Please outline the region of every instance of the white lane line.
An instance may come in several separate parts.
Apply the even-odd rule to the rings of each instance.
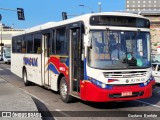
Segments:
[[[10,68],[6,68],[6,69],[11,70]]]
[[[62,111],[58,109],[54,109],[59,112],[65,116],[67,117],[71,117],[71,116]]]
[[[160,106],[156,105],[146,102],[139,100],[135,100],[135,101],[143,103],[149,105],[159,108],[160,108]]]
[[[0,70],[4,70],[5,69],[1,69],[0,67]]]
[[[49,106],[50,105],[38,97],[32,94],[25,90],[21,88],[18,88],[30,95],[37,99],[44,104]],[[67,117],[71,117],[71,116],[60,110],[59,109],[55,109],[55,111],[57,111],[61,113],[62,114]],[[54,116],[54,118],[55,118],[55,117]],[[56,118],[56,120],[57,120],[57,119]]]
[[[46,105],[50,105],[38,97],[32,94],[25,90],[21,88],[18,88],[25,92],[29,95],[32,96],[41,102]]]
[[[37,99],[44,104],[49,106],[50,105],[38,97],[32,94],[25,90],[21,88],[18,88],[30,95]],[[67,117],[71,117],[71,116],[62,111],[58,109],[55,109],[55,111],[57,111],[61,113],[62,114]],[[55,116],[54,118],[56,120],[57,120]]]

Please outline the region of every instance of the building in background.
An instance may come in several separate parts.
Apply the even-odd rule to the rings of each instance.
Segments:
[[[153,55],[155,52],[155,55],[158,51],[157,47],[159,46],[160,42],[160,10],[153,10],[155,11],[149,10],[151,11],[142,11],[141,15],[142,15],[149,18],[151,22],[151,37],[152,51]]]
[[[157,53],[160,54],[160,43],[158,43],[157,48]]]
[[[160,0],[126,0],[126,10],[129,11],[135,11],[150,10],[160,10]]]
[[[160,43],[160,0],[126,0],[126,11],[129,12],[137,13],[138,15],[138,13],[144,16],[149,18],[151,22],[151,37],[152,49],[152,53],[154,53],[158,52],[157,49],[157,48]]]
[[[12,34],[17,33],[23,31],[22,29],[15,29],[11,27],[5,25],[1,23],[0,24],[0,55],[1,55],[3,50],[3,46],[7,44],[7,45],[11,44]]]

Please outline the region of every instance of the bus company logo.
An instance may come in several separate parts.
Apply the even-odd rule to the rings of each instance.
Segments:
[[[129,83],[129,80],[127,78],[126,83]]]
[[[36,66],[38,66],[38,58],[34,58],[24,57],[23,60],[25,65]]]

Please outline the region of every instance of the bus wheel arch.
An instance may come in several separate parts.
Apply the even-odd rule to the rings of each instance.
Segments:
[[[72,102],[74,98],[70,95],[69,96],[69,91],[68,84],[64,75],[62,74],[61,73],[58,79],[58,85],[59,93],[63,102],[68,103]]]
[[[22,76],[25,86],[29,86],[32,85],[32,82],[28,81],[27,74],[27,70],[25,66],[23,66],[22,72]]]

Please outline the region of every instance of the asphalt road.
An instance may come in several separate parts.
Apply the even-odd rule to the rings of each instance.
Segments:
[[[96,119],[102,120],[107,119],[112,120],[118,119],[116,120],[141,119],[154,120],[159,119],[156,115],[160,117],[160,85],[156,85],[155,89],[153,90],[153,94],[151,98],[132,101],[118,102],[97,103],[87,102],[76,99],[74,103],[71,103],[67,104],[62,102],[60,97],[58,93],[52,91],[36,85],[34,84],[31,86],[24,86],[23,81],[22,79],[16,76],[10,72],[10,65],[2,64],[0,64],[0,77],[1,77],[12,84],[18,87],[18,88],[31,95],[37,107],[40,111],[47,111],[46,113],[44,112],[44,116],[49,117],[51,118],[44,118],[44,120],[47,119],[56,119],[60,120],[65,119],[71,120],[70,119],[80,120],[83,116],[83,119],[92,120],[98,120]]]

